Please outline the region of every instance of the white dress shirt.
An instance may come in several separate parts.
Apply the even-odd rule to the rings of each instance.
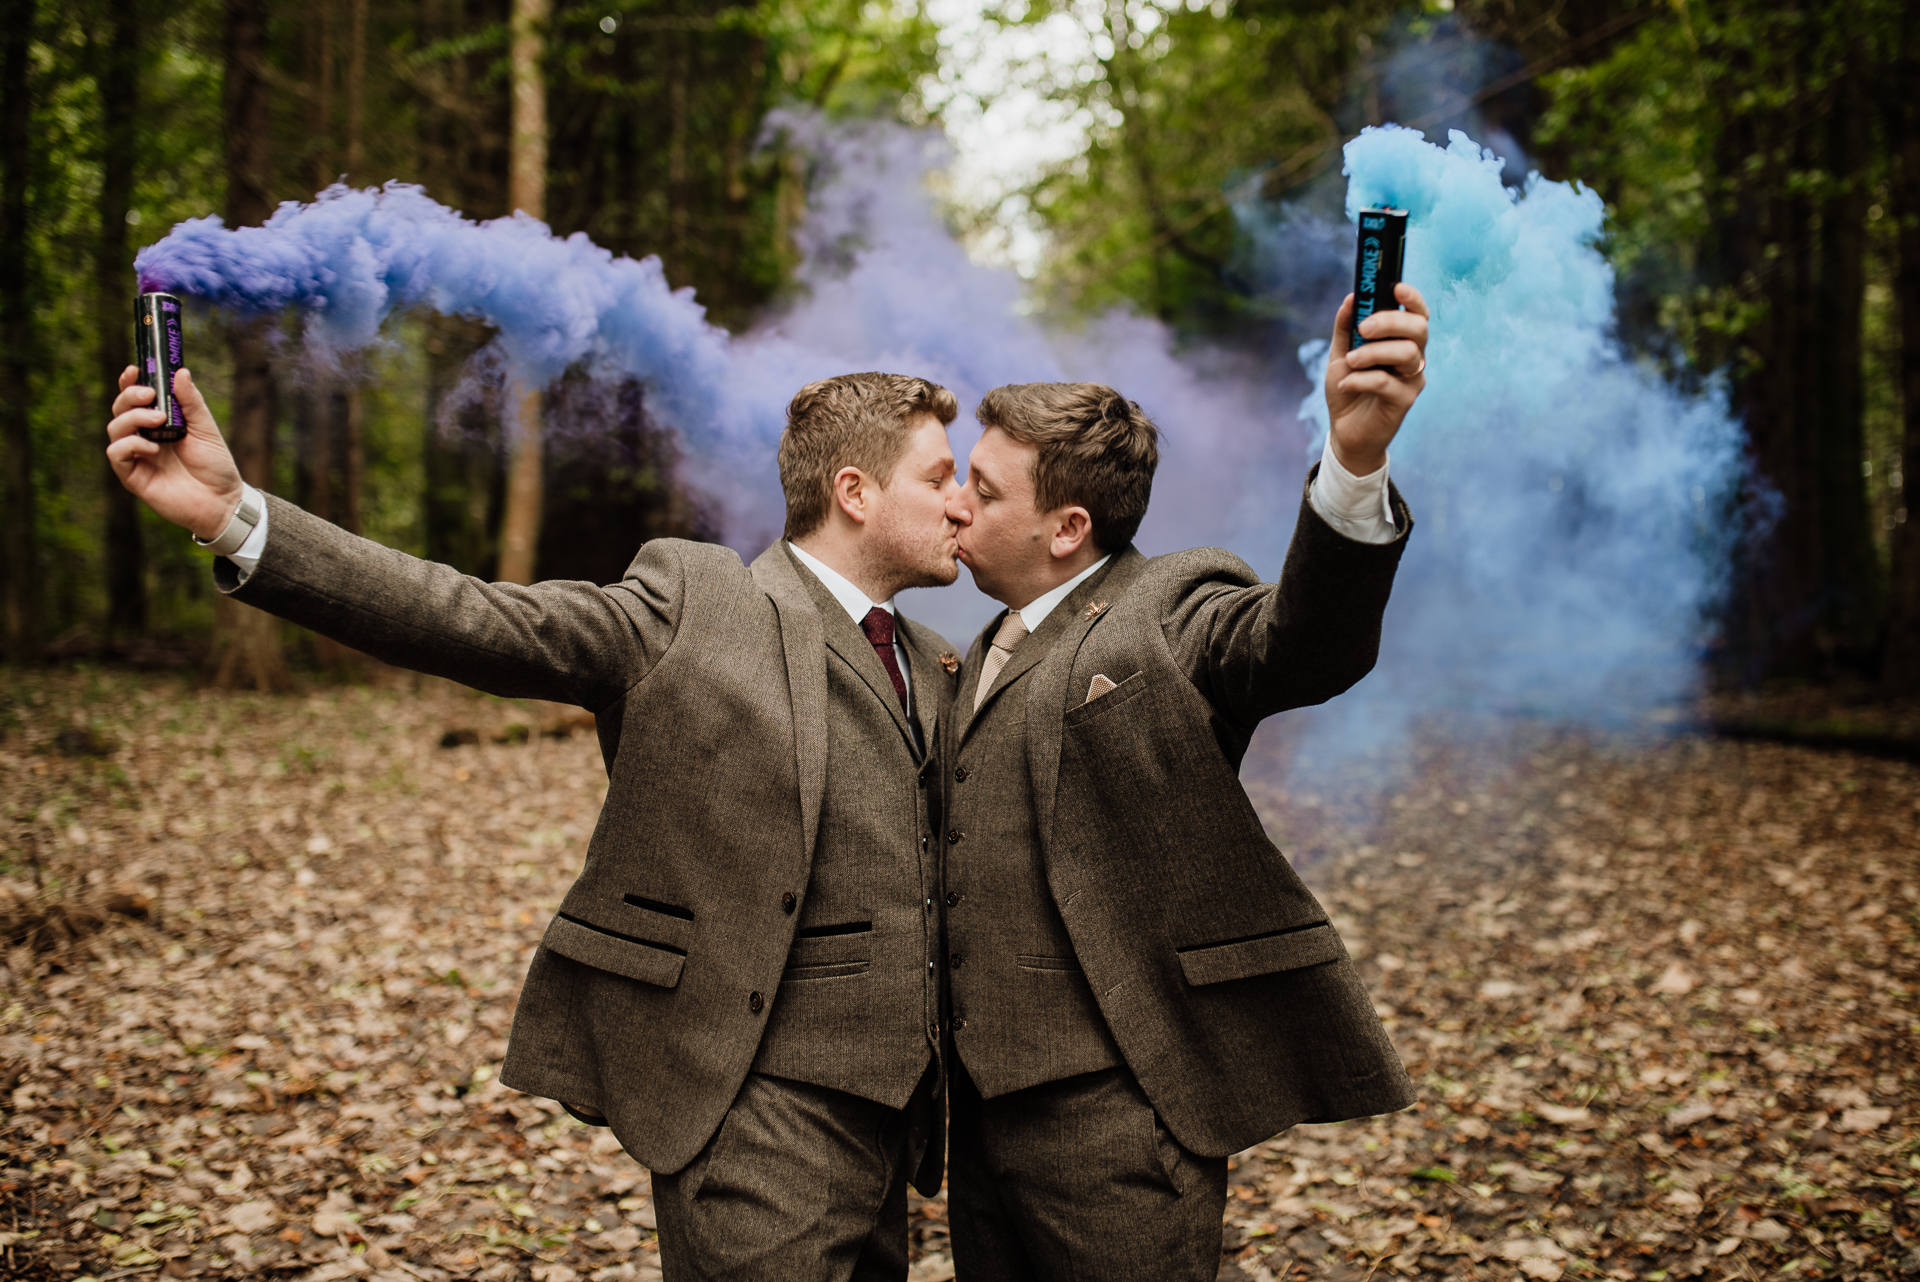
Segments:
[[[1380,468],[1363,477],[1357,477],[1342,465],[1333,452],[1330,434],[1322,455],[1321,467],[1310,490],[1309,500],[1316,512],[1338,532],[1358,542],[1381,544],[1393,541],[1399,532],[1394,522],[1388,486],[1388,466],[1384,461]]]
[[[854,585],[843,576],[795,544],[788,541],[787,545],[801,562],[816,575],[859,627],[869,612],[877,605],[891,615],[897,616],[894,601],[872,602]],[[911,722],[914,708],[913,684],[906,652],[896,626],[893,648],[907,690],[906,711]]]
[[[1034,600],[1018,611],[1029,632],[1036,631],[1041,624],[1064,599],[1083,581],[1093,574],[1112,558],[1108,555],[1102,557],[1075,576]]]

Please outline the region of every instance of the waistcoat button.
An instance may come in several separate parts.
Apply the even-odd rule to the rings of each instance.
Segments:
[[[945,898],[947,906],[952,907],[957,907],[963,897],[958,893],[949,891]]]
[[[957,953],[950,955],[950,967],[953,969],[958,969],[962,967],[964,960],[964,955]]]
[[[755,991],[750,993],[748,1003],[751,1012],[756,1013],[761,1012],[764,1006],[764,1002],[761,993]]]
[[[957,782],[965,782],[969,776],[969,771],[967,767],[963,766],[958,766],[955,772],[955,778]]]
[[[961,1017],[956,1017],[951,1020],[951,1028],[956,1032],[963,1031],[967,1026],[967,1022],[965,1018]]]
[[[794,912],[796,905],[796,896],[791,892],[784,892],[781,898],[781,906],[783,913],[790,914]]]
[[[950,829],[947,835],[948,844],[956,844],[960,842],[964,834],[957,829]]]

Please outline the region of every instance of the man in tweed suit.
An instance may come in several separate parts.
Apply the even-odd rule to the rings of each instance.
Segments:
[[[1035,384],[997,388],[978,407],[985,430],[951,510],[961,527],[960,552],[980,588],[1010,607],[973,644],[944,733],[947,938],[951,984],[950,1218],[960,1282],[1211,1280],[1216,1276],[1228,1156],[1300,1121],[1331,1121],[1403,1108],[1412,1087],[1326,914],[1268,838],[1236,775],[1256,724],[1270,714],[1334,697],[1372,667],[1388,592],[1412,521],[1386,479],[1386,448],[1423,383],[1426,310],[1416,290],[1399,286],[1407,311],[1379,312],[1365,323],[1367,345],[1347,351],[1350,298],[1337,319],[1327,383],[1333,434],[1309,487],[1279,583],[1265,584],[1231,553],[1204,548],[1148,560],[1132,547],[1157,461],[1156,429],[1139,408],[1100,384]]]
[[[500,1080],[609,1125],[630,1154],[652,1170],[664,1268],[668,1279],[904,1279],[908,1182],[938,1191],[944,1128],[936,774],[930,751],[950,712],[953,661],[942,638],[893,612],[897,590],[954,580],[956,540],[944,506],[956,487],[946,428],[957,412],[951,393],[922,379],[879,374],[848,375],[805,386],[791,403],[779,453],[788,535],[747,566],[729,549],[666,538],[646,543],[620,583],[490,584],[373,544],[243,486],[214,421],[185,371],[176,379],[190,434],[175,447],[137,436],[160,419],[127,369],[110,428],[109,459],[129,489],[212,547],[221,590],[391,663],[448,677],[499,695],[571,702],[594,712],[611,785],[581,872],[535,953]]]

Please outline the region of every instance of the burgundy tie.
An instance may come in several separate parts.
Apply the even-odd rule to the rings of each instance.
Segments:
[[[861,622],[862,630],[874,648],[890,678],[904,710],[907,703],[907,688],[894,652],[895,622],[893,615],[879,606],[874,606]]]

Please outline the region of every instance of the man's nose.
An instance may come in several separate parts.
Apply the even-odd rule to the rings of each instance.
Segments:
[[[950,496],[947,502],[946,509],[948,519],[956,524],[967,525],[971,523],[971,512],[966,490],[962,489]]]

